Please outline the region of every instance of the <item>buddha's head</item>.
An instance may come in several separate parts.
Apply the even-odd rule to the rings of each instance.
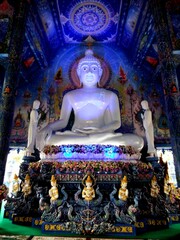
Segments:
[[[14,177],[14,181],[18,181],[18,177],[15,173]]]
[[[27,173],[25,177],[25,182],[28,183],[30,183],[30,177]]]
[[[97,85],[101,78],[103,70],[102,69],[101,64],[98,58],[95,57],[92,50],[88,49],[85,53],[85,57],[81,58],[78,64],[77,70],[77,74],[79,78],[81,83],[85,86],[89,86],[89,87]]]
[[[126,187],[128,182],[127,180],[127,176],[125,175],[121,181],[121,187]]]
[[[33,103],[33,109],[38,109],[40,106],[40,101],[39,100],[35,100]]]
[[[149,105],[147,101],[145,100],[144,99],[141,103],[142,108],[145,110],[149,109]]]
[[[51,178],[51,186],[54,186],[52,187],[56,186],[56,180],[54,175],[52,175]]]
[[[157,179],[155,175],[154,175],[152,179],[151,180],[151,186],[153,187],[157,187]]]
[[[88,174],[88,176],[85,182],[86,182],[86,186],[88,187],[92,186],[93,182],[90,176]]]

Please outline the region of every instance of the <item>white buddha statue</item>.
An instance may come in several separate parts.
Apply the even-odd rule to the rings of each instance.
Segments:
[[[150,109],[149,110],[149,105],[147,101],[145,100],[144,99],[141,103],[142,108],[144,111],[143,115],[142,113],[141,115],[143,122],[143,126],[145,130],[145,132],[147,143],[147,148],[148,146],[147,153],[151,156],[152,154],[152,156],[156,155],[156,151],[154,143],[154,129],[152,119],[152,113]]]
[[[40,102],[39,100],[35,100],[33,103],[33,107],[30,114],[30,120],[28,130],[28,137],[26,153],[27,156],[32,156],[33,152],[34,154],[34,149],[36,140],[36,136],[38,127],[38,122],[41,116],[42,115],[38,113],[38,110],[40,106]]]
[[[138,150],[141,150],[144,144],[143,138],[133,134],[127,134],[115,133],[114,131],[120,127],[121,123],[119,103],[117,95],[111,91],[98,87],[102,74],[101,62],[94,56],[91,49],[85,51],[85,56],[79,61],[77,69],[77,74],[82,85],[82,88],[76,89],[69,92],[64,96],[62,104],[60,119],[54,122],[49,124],[37,134],[36,144],[37,148],[41,151],[45,145],[79,144],[83,145],[94,144],[99,144],[106,145],[108,144],[117,146],[122,145],[127,146],[131,146]],[[74,110],[75,120],[71,131],[67,131],[61,132],[61,129],[66,127],[72,110]]]

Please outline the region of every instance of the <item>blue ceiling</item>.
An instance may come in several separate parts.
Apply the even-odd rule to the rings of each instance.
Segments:
[[[151,12],[151,0],[93,0],[89,1],[85,0],[31,0],[27,20],[23,52],[22,73],[26,75],[26,79],[29,74],[47,67],[50,62],[55,56],[59,48],[65,48],[69,45],[74,44],[78,46],[84,45],[103,44],[113,44],[126,53],[127,57],[132,60],[133,64],[138,67],[143,67],[152,73],[154,72],[158,64],[158,58],[156,40],[153,18]],[[0,18],[0,43],[5,36],[8,24],[8,18]],[[4,0],[0,2],[0,16],[2,15],[1,10],[4,5],[8,6],[10,16],[14,0]]]
[[[81,1],[77,0],[35,0],[31,2],[30,9],[27,21],[23,58],[25,67],[32,65],[31,70],[41,67],[41,70],[47,66],[51,58],[53,58],[59,48],[64,48],[68,45],[73,44],[114,44],[123,49],[134,64],[140,65],[144,62],[150,70],[156,66],[158,57],[157,55],[155,37],[153,25],[153,19],[150,10],[149,1],[139,0],[124,1],[122,0],[113,0],[109,1],[105,0],[94,0],[90,1],[82,0]]]

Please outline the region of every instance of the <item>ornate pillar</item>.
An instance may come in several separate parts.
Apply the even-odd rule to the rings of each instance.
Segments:
[[[13,21],[12,31],[11,35],[9,53],[9,60],[7,68],[3,85],[2,93],[2,97],[0,105],[0,185],[2,185],[4,176],[7,157],[9,150],[9,143],[11,132],[15,105],[17,86],[18,88],[18,80],[19,76],[21,59],[23,47],[25,28],[25,20],[27,16],[27,9],[28,5],[27,1],[23,0],[15,1]]]
[[[180,110],[179,103],[180,94],[177,77],[175,65],[173,60],[172,51],[172,46],[170,37],[168,29],[167,12],[167,1],[163,0],[153,0],[149,2],[152,7],[152,13],[153,13],[155,29],[156,33],[159,58],[161,69],[162,82],[164,90],[165,102],[166,111],[168,118],[169,125],[171,138],[171,142],[174,158],[175,167],[178,186],[180,186]]]

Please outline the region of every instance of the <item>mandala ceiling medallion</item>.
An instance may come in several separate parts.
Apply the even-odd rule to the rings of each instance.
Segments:
[[[78,4],[71,10],[70,15],[70,22],[72,26],[77,32],[85,35],[89,35],[98,34],[104,31],[107,27],[110,21],[110,14],[108,10],[102,3],[92,1],[94,2],[82,2]]]

